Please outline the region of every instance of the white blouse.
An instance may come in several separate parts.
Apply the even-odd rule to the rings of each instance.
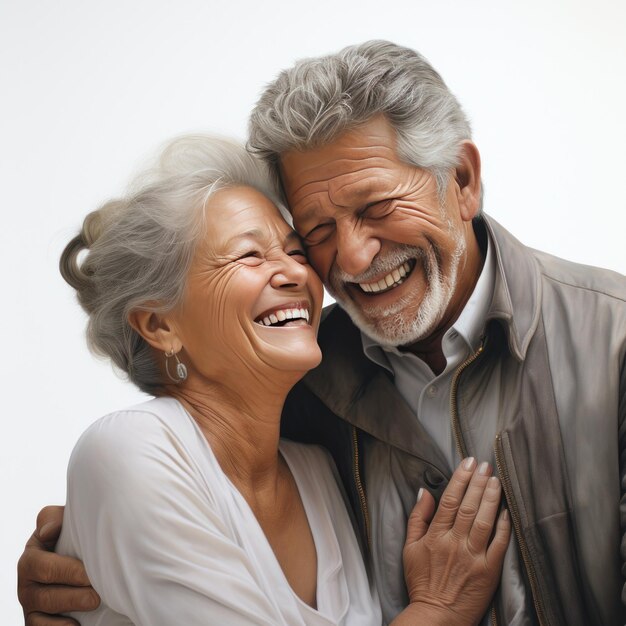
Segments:
[[[317,611],[301,601],[291,588],[259,524],[244,498],[222,471],[203,433],[179,402],[171,398],[159,398],[99,419],[82,435],[72,454],[68,471],[67,505],[57,552],[83,559],[90,580],[103,601],[95,612],[71,614],[84,626],[172,626],[241,625],[380,626],[382,618],[377,595],[367,576],[355,534],[338,485],[333,461],[322,448],[281,441],[280,450],[295,477],[317,550]]]

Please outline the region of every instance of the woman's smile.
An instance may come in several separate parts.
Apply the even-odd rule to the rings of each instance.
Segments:
[[[267,310],[260,314],[255,320],[256,323],[265,327],[281,328],[288,327],[300,327],[304,325],[308,326],[310,318],[310,303],[301,301],[282,304]]]

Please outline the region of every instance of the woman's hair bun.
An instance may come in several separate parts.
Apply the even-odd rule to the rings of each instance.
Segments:
[[[81,230],[66,246],[61,255],[59,266],[61,274],[65,281],[77,291],[79,299],[82,305],[89,310],[86,291],[91,287],[91,272],[84,258],[80,259],[81,253],[90,249],[103,234],[107,226],[125,204],[116,199],[105,204],[97,210],[90,213],[85,217]]]
[[[68,243],[62,253],[59,264],[60,272],[65,281],[77,291],[80,297],[81,292],[87,287],[89,281],[88,277],[82,270],[79,264],[78,259],[80,253],[88,248],[82,232],[71,239]]]

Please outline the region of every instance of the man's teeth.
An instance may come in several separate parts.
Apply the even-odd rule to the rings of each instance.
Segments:
[[[409,262],[406,262],[376,282],[370,283],[358,283],[362,290],[368,293],[376,293],[396,286],[402,283],[411,269]]]
[[[267,326],[271,326],[284,321],[291,320],[304,319],[307,323],[310,318],[308,310],[301,308],[293,308],[289,309],[279,310],[274,313],[272,313],[258,321],[259,324]]]

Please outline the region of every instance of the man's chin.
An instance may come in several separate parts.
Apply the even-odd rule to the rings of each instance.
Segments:
[[[380,345],[386,347],[395,347],[416,341],[420,338],[413,328],[397,314],[393,315],[387,315],[383,322],[370,319],[357,307],[350,301],[345,303],[337,298],[337,303],[343,308],[350,317],[352,321],[359,330]]]
[[[414,314],[406,319],[409,306],[406,302],[399,301],[396,307],[391,307],[378,311],[363,311],[347,294],[334,292],[333,296],[339,305],[350,317],[352,321],[358,329],[377,343],[384,347],[395,347],[413,344],[429,337],[436,329],[443,316],[445,309],[443,298],[433,298],[433,293],[427,293],[420,306]],[[434,303],[432,299],[441,301]]]
[[[412,328],[400,329],[400,330],[380,328],[375,327],[370,324],[359,328],[363,333],[367,335],[382,347],[393,348],[410,345],[418,342],[428,337],[432,331],[431,327],[423,331]]]

